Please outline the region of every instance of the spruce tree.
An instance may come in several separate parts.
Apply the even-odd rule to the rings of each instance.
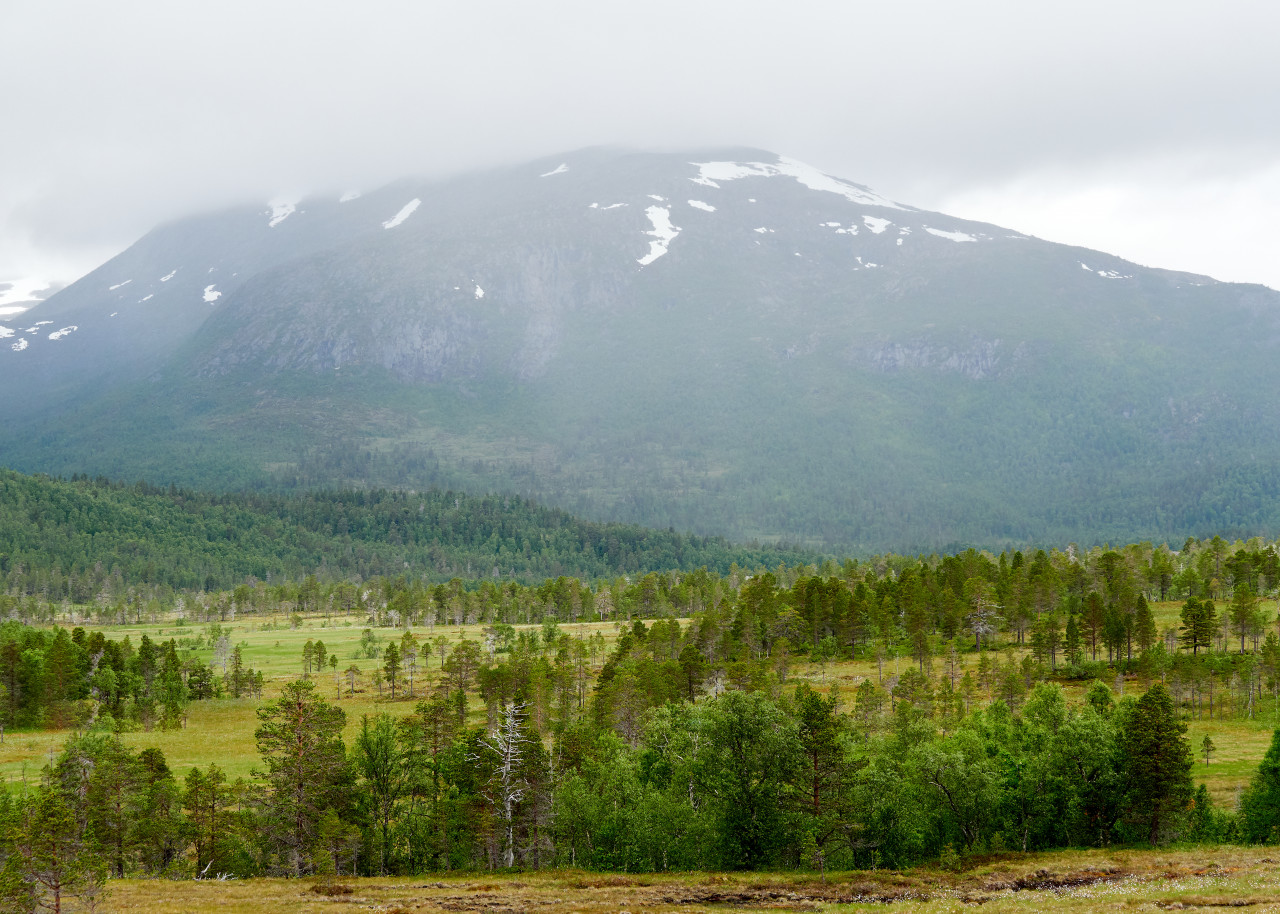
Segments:
[[[1186,727],[1178,718],[1172,699],[1163,684],[1156,684],[1134,704],[1124,727],[1124,741],[1129,787],[1125,820],[1145,831],[1150,844],[1156,844],[1175,829],[1182,814],[1189,806],[1192,795],[1191,772],[1194,764],[1191,749],[1184,736]]]
[[[1271,841],[1280,829],[1280,730],[1275,730],[1271,743],[1253,780],[1241,799],[1241,825],[1244,836],[1250,842],[1259,843]]]

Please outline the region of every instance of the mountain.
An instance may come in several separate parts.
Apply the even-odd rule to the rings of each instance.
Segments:
[[[364,195],[290,201],[194,217],[155,230],[124,253],[26,314],[1,352],[0,461],[24,469],[227,488],[332,485],[440,486],[530,495],[585,516],[728,535],[877,551],[1038,542],[1174,539],[1209,529],[1240,534],[1279,532],[1276,410],[1280,296],[1271,290],[1134,265],[1112,256],[907,206],[784,157],[746,148],[655,154],[595,148],[510,168],[436,181],[403,181]]]

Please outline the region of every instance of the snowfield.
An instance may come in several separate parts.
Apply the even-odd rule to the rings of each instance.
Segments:
[[[655,240],[650,241],[650,250],[648,254],[637,261],[641,266],[647,266],[666,254],[671,241],[678,236],[680,230],[671,223],[669,209],[657,206],[650,206],[645,212],[654,228],[644,234],[652,236]]]

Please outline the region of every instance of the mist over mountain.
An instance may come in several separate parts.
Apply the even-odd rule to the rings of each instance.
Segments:
[[[913,208],[760,149],[720,149],[661,154],[593,148],[511,168],[433,182],[406,180],[368,193],[294,200],[203,215],[155,229],[118,257],[19,317],[0,321],[0,461],[19,469],[223,488],[365,485],[517,492],[593,517],[719,534],[876,550],[1039,542],[1174,539],[1211,529],[1225,534],[1276,532],[1278,292],[1138,266],[1108,255]]]

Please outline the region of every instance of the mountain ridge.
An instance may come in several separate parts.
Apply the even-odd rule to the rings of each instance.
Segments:
[[[655,154],[595,148],[443,181],[402,181],[346,202],[324,199],[195,218],[153,233],[40,308],[49,323],[24,353],[0,348],[0,379],[14,392],[0,459],[23,468],[222,486],[419,485],[422,461],[439,461],[433,478],[470,491],[512,491],[586,515],[751,539],[777,538],[874,552],[953,545],[1176,538],[1211,526],[1233,534],[1277,531],[1280,513],[1251,500],[1276,470],[1275,350],[1280,341],[1280,293],[1139,265],[994,226],[912,208],[777,155],[748,149]],[[127,324],[102,316],[126,275],[143,269]],[[40,352],[56,354],[35,374],[14,366]],[[1222,479],[1250,479],[1232,496]]]

